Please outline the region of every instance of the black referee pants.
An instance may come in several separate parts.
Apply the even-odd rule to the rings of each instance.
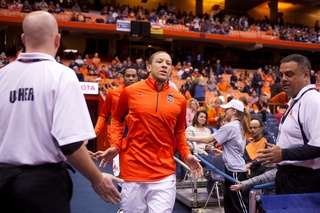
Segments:
[[[276,194],[286,194],[303,193],[307,193],[320,192],[320,169],[314,170],[309,168],[297,166],[289,165],[277,166],[277,167],[278,171],[277,171],[275,180],[276,190]]]
[[[70,213],[70,201],[72,194],[72,181],[64,163],[59,163],[57,164],[46,164],[38,166],[25,166],[17,167],[11,166],[11,167],[0,165],[0,170],[1,174],[5,174],[9,177],[0,183],[0,202],[1,200],[0,212],[7,213]]]

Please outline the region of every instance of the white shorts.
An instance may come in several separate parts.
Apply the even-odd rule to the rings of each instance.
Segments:
[[[121,193],[122,199],[122,208],[124,213],[172,213],[174,207],[176,195],[176,180],[175,173],[162,180],[155,182],[124,182],[122,185],[122,189]]]

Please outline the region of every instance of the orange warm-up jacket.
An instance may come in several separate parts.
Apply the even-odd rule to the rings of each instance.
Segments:
[[[191,153],[186,141],[185,129],[186,121],[186,102],[185,98],[166,83],[161,91],[158,92],[157,82],[149,77],[144,81],[139,82],[125,88],[121,94],[118,103],[117,112],[115,112],[112,135],[112,147],[116,147],[119,152],[121,169],[120,173],[120,177],[127,181],[142,182],[153,182],[161,180],[176,172],[175,169],[174,153],[177,148],[184,162],[187,156]],[[116,126],[121,124],[124,119],[128,128],[128,133],[126,137],[122,139],[123,131]]]
[[[124,85],[121,86],[116,88],[117,89],[111,90],[109,91],[107,95],[102,108],[95,127],[95,132],[97,136],[98,136],[107,122],[109,122],[110,117],[111,118],[110,123],[114,122],[113,121],[113,115],[115,114],[116,108],[119,98],[120,95],[124,88]],[[111,142],[111,139],[110,130],[108,130],[108,141]]]

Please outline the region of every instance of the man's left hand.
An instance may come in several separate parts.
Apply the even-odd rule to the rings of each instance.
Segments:
[[[203,169],[201,165],[200,164],[200,160],[193,155],[188,155],[186,159],[186,163],[189,167],[191,171],[190,171],[192,175],[195,174],[196,174],[196,178],[198,178],[202,177],[203,173]]]

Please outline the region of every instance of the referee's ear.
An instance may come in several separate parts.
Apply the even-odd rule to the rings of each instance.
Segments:
[[[21,35],[21,39],[25,47],[26,47],[25,36],[25,34],[23,32]]]
[[[54,45],[57,50],[60,46],[61,35],[58,33],[55,37],[54,41]]]

